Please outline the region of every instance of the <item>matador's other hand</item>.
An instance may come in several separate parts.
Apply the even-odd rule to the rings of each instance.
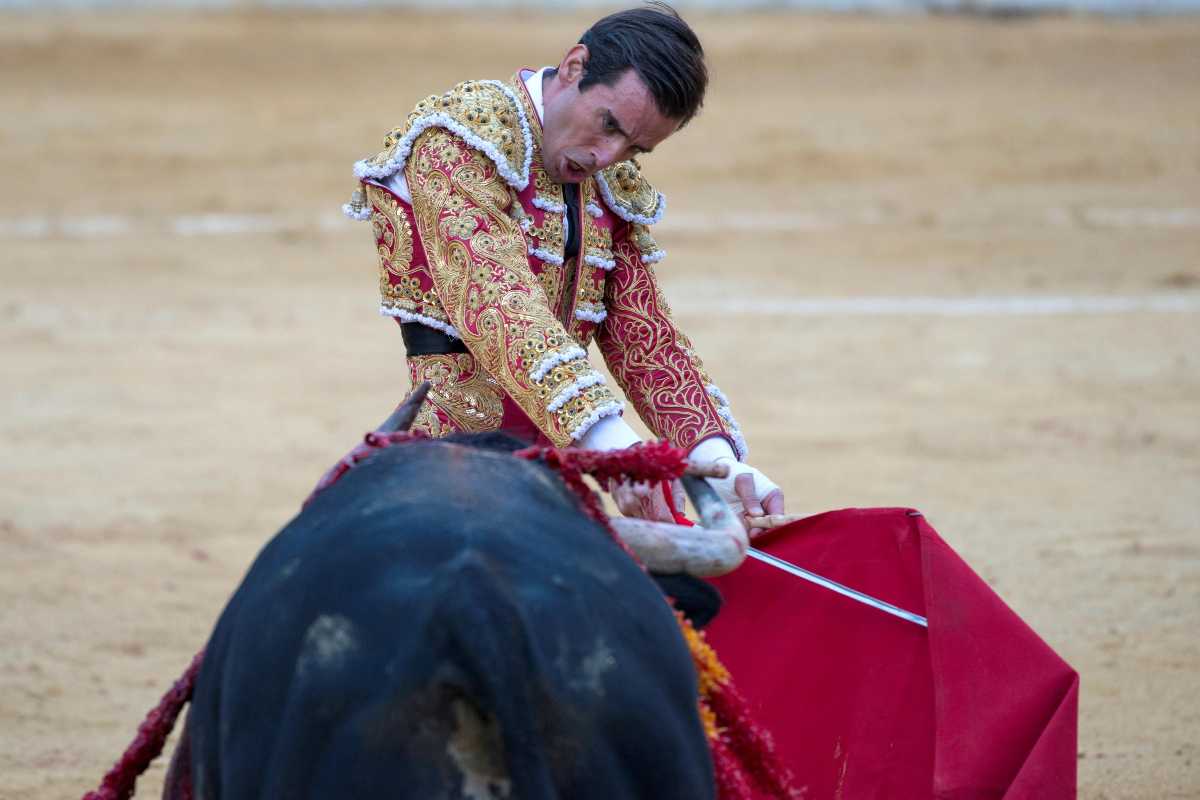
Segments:
[[[689,457],[696,462],[712,462],[724,464],[729,467],[729,475],[722,479],[708,479],[711,485],[738,516],[753,536],[763,530],[750,528],[749,518],[784,513],[785,504],[782,490],[758,469],[737,460],[731,447],[724,438],[714,437],[702,442],[693,449]]]
[[[661,522],[674,522],[674,517],[669,509],[657,482],[622,482],[612,481],[608,487],[620,512],[626,516]],[[683,488],[679,481],[674,481],[672,487],[676,507],[682,509]]]
[[[740,465],[748,469],[734,477],[734,491],[738,501],[729,503],[753,537],[764,532],[764,529],[755,529],[750,527],[749,518],[767,515],[783,515],[785,510],[784,496],[782,490],[756,469],[747,465]],[[765,490],[765,494],[759,493]]]

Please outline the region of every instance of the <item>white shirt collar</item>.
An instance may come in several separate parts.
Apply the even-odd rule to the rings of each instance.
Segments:
[[[544,67],[523,80],[525,84],[540,122],[544,120],[544,107],[542,90],[544,73],[552,67]]]

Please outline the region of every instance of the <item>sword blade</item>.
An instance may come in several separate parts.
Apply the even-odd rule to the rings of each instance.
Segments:
[[[755,548],[748,548],[747,555],[790,574],[849,598],[922,627],[928,628],[927,618],[906,610],[822,576]]]

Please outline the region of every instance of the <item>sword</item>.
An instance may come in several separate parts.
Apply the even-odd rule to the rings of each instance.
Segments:
[[[928,628],[927,618],[904,609],[829,579],[751,546],[747,551],[748,556],[802,579],[849,598],[922,627]]]
[[[747,556],[846,597],[922,627],[928,628],[927,618],[827,578],[753,547],[748,547]],[[689,498],[701,516],[701,524],[705,527],[719,527],[717,520],[727,514],[732,515],[731,510],[719,497],[716,491],[703,478],[685,474],[681,479]],[[801,518],[776,515],[751,520],[752,527],[768,528],[794,521]]]

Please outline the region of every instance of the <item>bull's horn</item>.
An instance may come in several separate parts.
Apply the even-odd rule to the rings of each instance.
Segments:
[[[749,544],[746,530],[728,506],[704,478],[684,475],[681,480],[692,503],[700,515],[701,526],[687,526],[619,516],[610,520],[617,533],[650,571],[667,573],[682,572],[698,577],[712,577],[730,572],[744,562]]]
[[[378,432],[386,433],[397,432],[407,432],[411,427],[431,387],[430,381],[424,381],[414,389],[401,405],[377,428]]]
[[[741,564],[746,556],[748,542],[744,528],[735,520],[732,526],[720,529],[696,526],[692,527],[628,517],[614,517],[609,520],[617,534],[651,572],[662,573],[685,573],[698,577],[712,577],[730,572]]]
[[[681,479],[684,489],[699,514],[703,527],[712,529],[743,528],[728,505],[720,497],[714,488],[703,478],[684,474]]]

